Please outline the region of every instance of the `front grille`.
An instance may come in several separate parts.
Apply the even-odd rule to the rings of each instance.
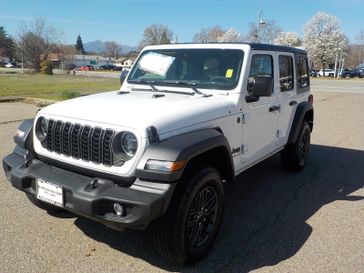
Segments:
[[[71,124],[71,123],[58,120],[49,119],[48,124],[47,137],[42,143],[43,147],[50,151],[86,161],[102,164],[109,166],[122,166],[125,162],[113,156],[112,147],[112,141],[115,134],[115,131],[111,129],[104,129],[99,127],[83,126],[79,124]]]

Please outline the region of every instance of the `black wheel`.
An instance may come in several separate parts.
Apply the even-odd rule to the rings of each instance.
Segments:
[[[294,144],[288,144],[285,148],[282,153],[282,163],[288,170],[296,172],[302,170],[305,166],[308,158],[310,146],[310,138],[311,130],[309,125],[305,120],[301,126],[299,134],[297,139]]]
[[[181,182],[177,187],[169,208],[166,214],[156,221],[153,228],[155,244],[158,252],[175,264],[188,264],[196,261],[200,259],[208,253],[217,234],[220,226],[223,214],[223,198],[224,194],[222,182],[220,175],[214,168],[205,168]]]
[[[47,203],[37,199],[34,195],[30,194],[26,194],[27,198],[36,206],[39,208],[44,209],[42,210],[47,210],[48,212],[55,213],[63,211],[63,209],[59,207]]]

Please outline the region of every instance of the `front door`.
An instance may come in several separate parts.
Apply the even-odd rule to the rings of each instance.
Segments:
[[[272,52],[259,52],[261,53],[252,55],[251,64],[249,74],[249,82],[252,82],[256,76],[270,77],[274,80],[272,96],[259,97],[259,100],[250,102],[243,99],[243,114],[244,116],[242,130],[243,130],[242,163],[245,164],[253,163],[257,160],[268,154],[275,149],[275,145],[277,137],[278,117],[279,106],[277,103],[276,76],[274,72],[274,57]],[[249,96],[248,87],[247,85],[245,93]]]

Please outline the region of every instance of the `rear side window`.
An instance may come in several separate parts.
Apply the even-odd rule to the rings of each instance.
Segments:
[[[292,90],[294,85],[293,61],[293,58],[290,56],[279,55],[279,68],[280,86],[280,90],[283,92]]]
[[[308,91],[309,89],[310,82],[309,81],[309,76],[308,63],[307,56],[301,55],[296,55],[295,57],[296,67],[297,87],[297,91],[300,92]]]

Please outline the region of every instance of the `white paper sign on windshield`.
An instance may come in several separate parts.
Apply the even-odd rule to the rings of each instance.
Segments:
[[[139,63],[139,68],[145,71],[153,73],[164,77],[172,64],[175,58],[176,57],[173,57],[156,53],[150,52],[143,56]]]

